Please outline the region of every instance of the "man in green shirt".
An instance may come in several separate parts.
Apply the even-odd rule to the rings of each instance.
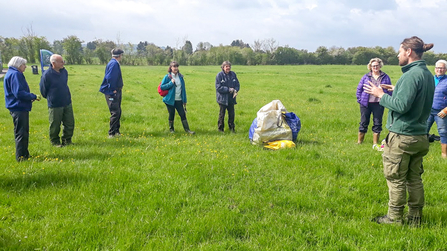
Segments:
[[[433,76],[426,66],[425,60],[420,60],[424,52],[432,48],[434,44],[425,44],[419,37],[406,38],[400,45],[398,57],[403,74],[394,87],[390,86],[375,87],[374,85],[365,85],[366,92],[380,98],[380,105],[389,109],[386,127],[389,131],[384,148],[383,157],[384,174],[389,188],[389,206],[387,215],[374,218],[378,224],[402,224],[404,207],[407,202],[406,194],[408,191],[408,205],[409,209],[407,219],[409,224],[419,225],[421,223],[422,211],[424,204],[424,190],[421,176],[424,171],[422,163],[423,157],[429,152],[429,143],[426,130],[427,126],[426,122],[431,110],[435,86]],[[393,89],[393,96],[385,95],[382,88]]]

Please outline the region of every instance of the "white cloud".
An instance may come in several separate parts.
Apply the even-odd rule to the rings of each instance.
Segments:
[[[185,39],[190,40],[194,46],[201,42],[209,42],[214,45],[229,44],[236,39],[241,39],[246,43],[252,43],[256,40],[272,38],[282,45],[313,51],[319,46],[340,46],[346,48],[354,46],[392,46],[396,48],[403,38],[418,34],[424,41],[435,43],[435,52],[447,52],[447,44],[439,34],[443,32],[437,24],[447,6],[447,0],[381,0],[369,1],[347,0],[332,1],[326,0],[263,0],[251,1],[229,0],[225,1],[185,0],[160,1],[128,0],[96,0],[58,1],[44,0],[38,1],[24,0],[11,2],[2,6],[3,19],[8,25],[2,27],[0,35],[6,37],[21,37],[31,25],[36,35],[47,37],[49,41],[62,39],[70,35],[75,35],[86,42],[99,39],[116,41],[118,36],[122,43],[146,41],[162,46],[181,46]]]

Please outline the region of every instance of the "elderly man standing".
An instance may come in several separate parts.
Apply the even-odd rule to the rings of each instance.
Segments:
[[[430,115],[427,121],[427,134],[428,134],[434,122],[436,122],[439,135],[440,135],[441,147],[441,154],[442,158],[447,158],[447,101],[447,76],[445,75],[446,71],[447,61],[445,60],[438,60],[435,65],[435,76],[434,74],[435,88],[434,99]]]
[[[118,137],[120,136],[120,129],[121,107],[122,95],[123,81],[120,66],[120,62],[122,58],[124,51],[121,49],[113,49],[111,52],[112,58],[107,65],[105,71],[105,75],[99,91],[104,94],[108,105],[111,116],[110,119],[110,128],[108,132],[109,138]]]
[[[432,105],[435,86],[432,74],[427,68],[425,61],[421,59],[424,52],[432,48],[434,44],[426,44],[419,38],[415,36],[403,40],[400,46],[398,57],[403,74],[396,84],[395,88],[389,85],[385,86],[365,85],[365,91],[381,99],[379,104],[389,109],[387,123],[389,133],[386,138],[383,155],[384,174],[389,188],[388,214],[374,219],[378,224],[401,224],[403,220],[403,212],[407,200],[406,196],[408,191],[408,205],[409,209],[407,217],[408,224],[417,226],[421,224],[422,211],[424,204],[424,190],[421,176],[424,171],[422,163],[423,157],[429,152],[429,143],[427,135],[427,121]],[[383,88],[389,88],[394,89],[392,96],[384,95]]]
[[[49,136],[52,145],[58,147],[64,146],[72,144],[72,140],[75,124],[70,90],[68,86],[68,73],[64,66],[65,63],[61,55],[53,54],[50,58],[50,68],[43,73],[40,82],[40,91],[43,97],[47,99],[49,115]],[[61,127],[61,122],[63,125],[63,132],[61,138],[59,135]]]

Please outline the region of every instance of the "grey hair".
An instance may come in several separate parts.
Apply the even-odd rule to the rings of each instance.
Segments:
[[[56,57],[58,56],[62,56],[58,54],[52,54],[50,57],[50,62],[52,63],[56,62]]]
[[[21,65],[25,65],[27,62],[27,60],[23,58],[18,56],[14,56],[13,59],[12,57],[8,64],[8,67],[14,67],[18,69]]]
[[[228,61],[224,61],[221,66],[222,71],[225,65],[229,65],[231,68],[231,63]]]
[[[438,60],[435,65],[439,64],[440,63],[444,64],[444,67],[447,67],[447,61],[442,59],[440,60]]]

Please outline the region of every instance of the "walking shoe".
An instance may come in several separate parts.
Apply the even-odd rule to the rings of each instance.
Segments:
[[[383,146],[379,146],[378,144],[373,144],[372,149],[375,150],[379,151],[383,151]]]
[[[373,221],[379,224],[393,224],[400,225],[402,224],[402,220],[394,220],[388,217],[388,215],[383,215],[385,216],[379,216],[373,219]]]
[[[420,227],[421,223],[421,217],[411,216],[407,216],[407,223],[409,226],[416,227]]]

